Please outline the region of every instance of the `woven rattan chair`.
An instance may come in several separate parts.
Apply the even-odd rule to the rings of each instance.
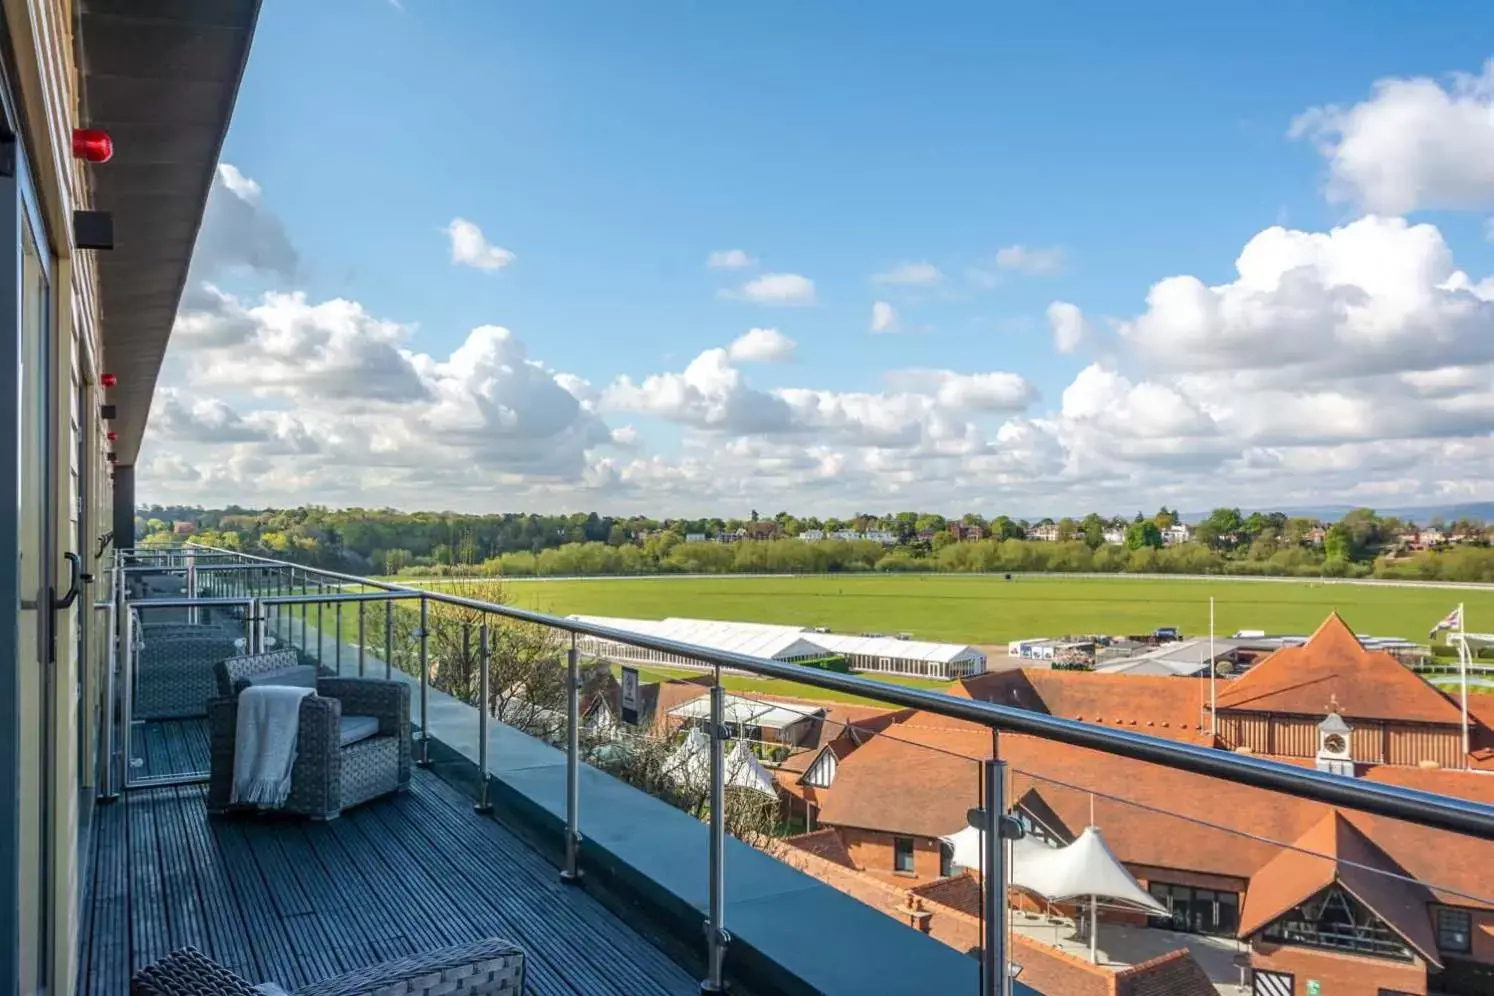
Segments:
[[[288,996],[431,996],[438,994],[461,994],[467,996],[522,996],[524,991],[525,955],[517,945],[502,939],[486,939],[360,969],[297,989]],[[287,992],[272,984],[255,986],[224,968],[190,946],[174,952],[136,973],[131,981],[130,996],[265,996]]]
[[[214,663],[238,652],[237,634],[218,626],[169,623],[146,626],[141,633],[134,694],[134,718],[139,720],[196,718],[207,715],[207,703],[215,694]]]
[[[412,770],[410,696],[407,683],[380,679],[320,677],[315,680],[315,693],[301,700],[296,755],[292,770],[291,792],[281,811],[306,815],[319,820],[335,819],[347,808],[408,787]],[[252,678],[299,665],[295,650],[227,658],[215,667],[219,696],[208,703],[210,758],[208,809],[216,814],[230,810],[238,695]]]

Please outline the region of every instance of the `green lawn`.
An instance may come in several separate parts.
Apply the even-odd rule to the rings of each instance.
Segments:
[[[542,581],[514,580],[507,584],[508,597],[517,605],[559,614],[577,613],[645,618],[678,616],[825,626],[839,632],[909,632],[922,639],[992,644],[1018,638],[1083,633],[1143,633],[1160,626],[1179,626],[1188,635],[1207,633],[1210,596],[1216,600],[1216,633],[1228,634],[1240,629],[1309,633],[1336,608],[1358,632],[1419,639],[1458,602],[1466,602],[1470,630],[1494,631],[1494,589],[1457,590],[1336,584],[1310,581],[1278,582],[1170,580],[1118,578],[1084,579],[1024,576],[1010,583],[998,577],[942,575],[847,577],[764,578],[669,578]]]

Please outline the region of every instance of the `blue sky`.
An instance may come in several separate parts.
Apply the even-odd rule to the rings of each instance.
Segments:
[[[1317,499],[1393,495],[1397,505],[1468,496],[1468,474],[1449,465],[1392,468],[1273,487],[1260,469],[1332,458],[1302,447],[1364,446],[1385,429],[1347,425],[1336,407],[1337,435],[1288,438],[1239,413],[1210,409],[1211,386],[1185,380],[1219,366],[1183,371],[1121,327],[1148,312],[1147,292],[1163,278],[1188,273],[1210,286],[1231,283],[1242,247],[1271,225],[1320,234],[1370,213],[1432,225],[1474,283],[1492,270],[1484,223],[1494,204],[1494,181],[1440,198],[1421,187],[1410,202],[1370,191],[1345,126],[1330,152],[1312,135],[1288,136],[1292,121],[1312,107],[1378,108],[1376,81],[1423,78],[1455,94],[1449,73],[1480,74],[1493,49],[1494,7],[1442,2],[1434,9],[1356,3],[1258,4],[1229,15],[1183,3],[1006,5],[949,3],[917,11],[895,3],[618,4],[325,0],[314,4],[266,3],[223,158],[262,191],[256,207],[280,223],[296,264],[275,272],[234,265],[213,282],[248,305],[265,289],[356,301],[368,315],[406,326],[399,348],[443,361],[480,325],[503,325],[546,370],[585,380],[581,414],[639,434],[623,454],[599,444],[595,425],[576,433],[577,461],[560,468],[465,453],[492,476],[456,484],[469,507],[541,500],[573,505],[737,506],[767,479],[784,502],[828,506],[956,496],[1037,511],[1068,501],[1155,505],[1153,493],[1204,503],[1238,485]],[[902,391],[899,371],[1014,372],[1030,384],[1029,405],[925,406],[917,446],[872,446],[814,418],[769,432],[657,403],[674,382],[656,381],[646,402],[608,386],[682,371],[702,352],[727,345],[750,328],[773,328],[794,342],[792,362],[734,364],[757,397],[795,390],[857,396]],[[1093,365],[1124,392],[1156,382],[1215,425],[1179,433],[1101,473],[1092,454],[1126,450],[1125,443],[1075,442],[1057,425],[1066,391]],[[163,382],[187,408],[328,416],[280,386],[196,388],[212,377],[172,379]],[[812,279],[814,304],[779,308],[721,294],[767,272]],[[399,465],[361,489],[397,504],[442,505],[451,487]],[[496,271],[453,265],[446,226],[465,218],[515,258]],[[1045,312],[1058,300],[1078,306],[1091,332],[1082,348],[1058,352]],[[1487,425],[1394,428],[1397,447],[1487,440]],[[1012,469],[1000,429],[1010,438],[1032,430],[1053,453]],[[932,263],[940,279],[910,286],[875,279],[905,263]],[[263,474],[174,482],[163,465],[162,487],[256,487]],[[156,434],[163,457],[212,440],[185,427]],[[1306,389],[1342,396],[1331,367],[1294,370]],[[316,478],[270,486],[264,498],[316,500]],[[708,253],[739,248],[758,262],[739,271],[707,268]],[[176,337],[172,370],[207,362],[201,343]],[[769,469],[708,463],[733,443]],[[869,332],[874,301],[895,309],[898,332]],[[1018,246],[1048,263],[999,268],[997,252]],[[1406,184],[1448,180],[1429,152]],[[982,437],[955,454],[947,441],[959,419]],[[814,489],[780,468],[819,461]],[[1154,414],[1136,410],[1137,432],[1160,438]],[[1356,133],[1371,147],[1386,131],[1371,119]],[[240,463],[255,457],[253,432],[243,431]],[[695,470],[661,485],[662,464]],[[1328,189],[1337,174],[1350,175],[1349,194]],[[1264,350],[1282,328],[1257,329]]]

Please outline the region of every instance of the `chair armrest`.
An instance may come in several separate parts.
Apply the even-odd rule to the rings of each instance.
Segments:
[[[320,678],[317,682],[317,695],[340,700],[343,715],[367,715],[380,718],[380,735],[394,735],[408,729],[410,712],[410,691],[408,683],[392,680],[360,678]]]
[[[413,996],[459,992],[466,996],[517,996],[524,993],[525,957],[521,948],[506,940],[493,938],[436,950],[354,971],[297,989],[294,996],[369,996],[373,994],[398,993]]]

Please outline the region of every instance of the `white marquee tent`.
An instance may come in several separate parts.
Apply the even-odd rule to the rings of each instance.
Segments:
[[[1072,843],[1060,848],[1050,848],[1029,837],[1013,842],[1008,851],[1011,867],[1010,884],[1052,901],[1063,901],[1088,897],[1091,917],[1090,935],[1091,961],[1095,960],[1097,943],[1097,905],[1100,898],[1125,906],[1164,916],[1169,912],[1140,885],[1109,849],[1097,827],[1089,826]],[[979,869],[982,862],[984,830],[968,827],[941,839],[953,848],[953,863],[968,868]]]
[[[682,785],[703,789],[710,785],[710,742],[704,731],[693,727],[671,756],[669,769],[676,782]],[[772,777],[743,741],[737,741],[725,758],[726,781],[729,786],[754,790],[775,798],[779,797]]]

